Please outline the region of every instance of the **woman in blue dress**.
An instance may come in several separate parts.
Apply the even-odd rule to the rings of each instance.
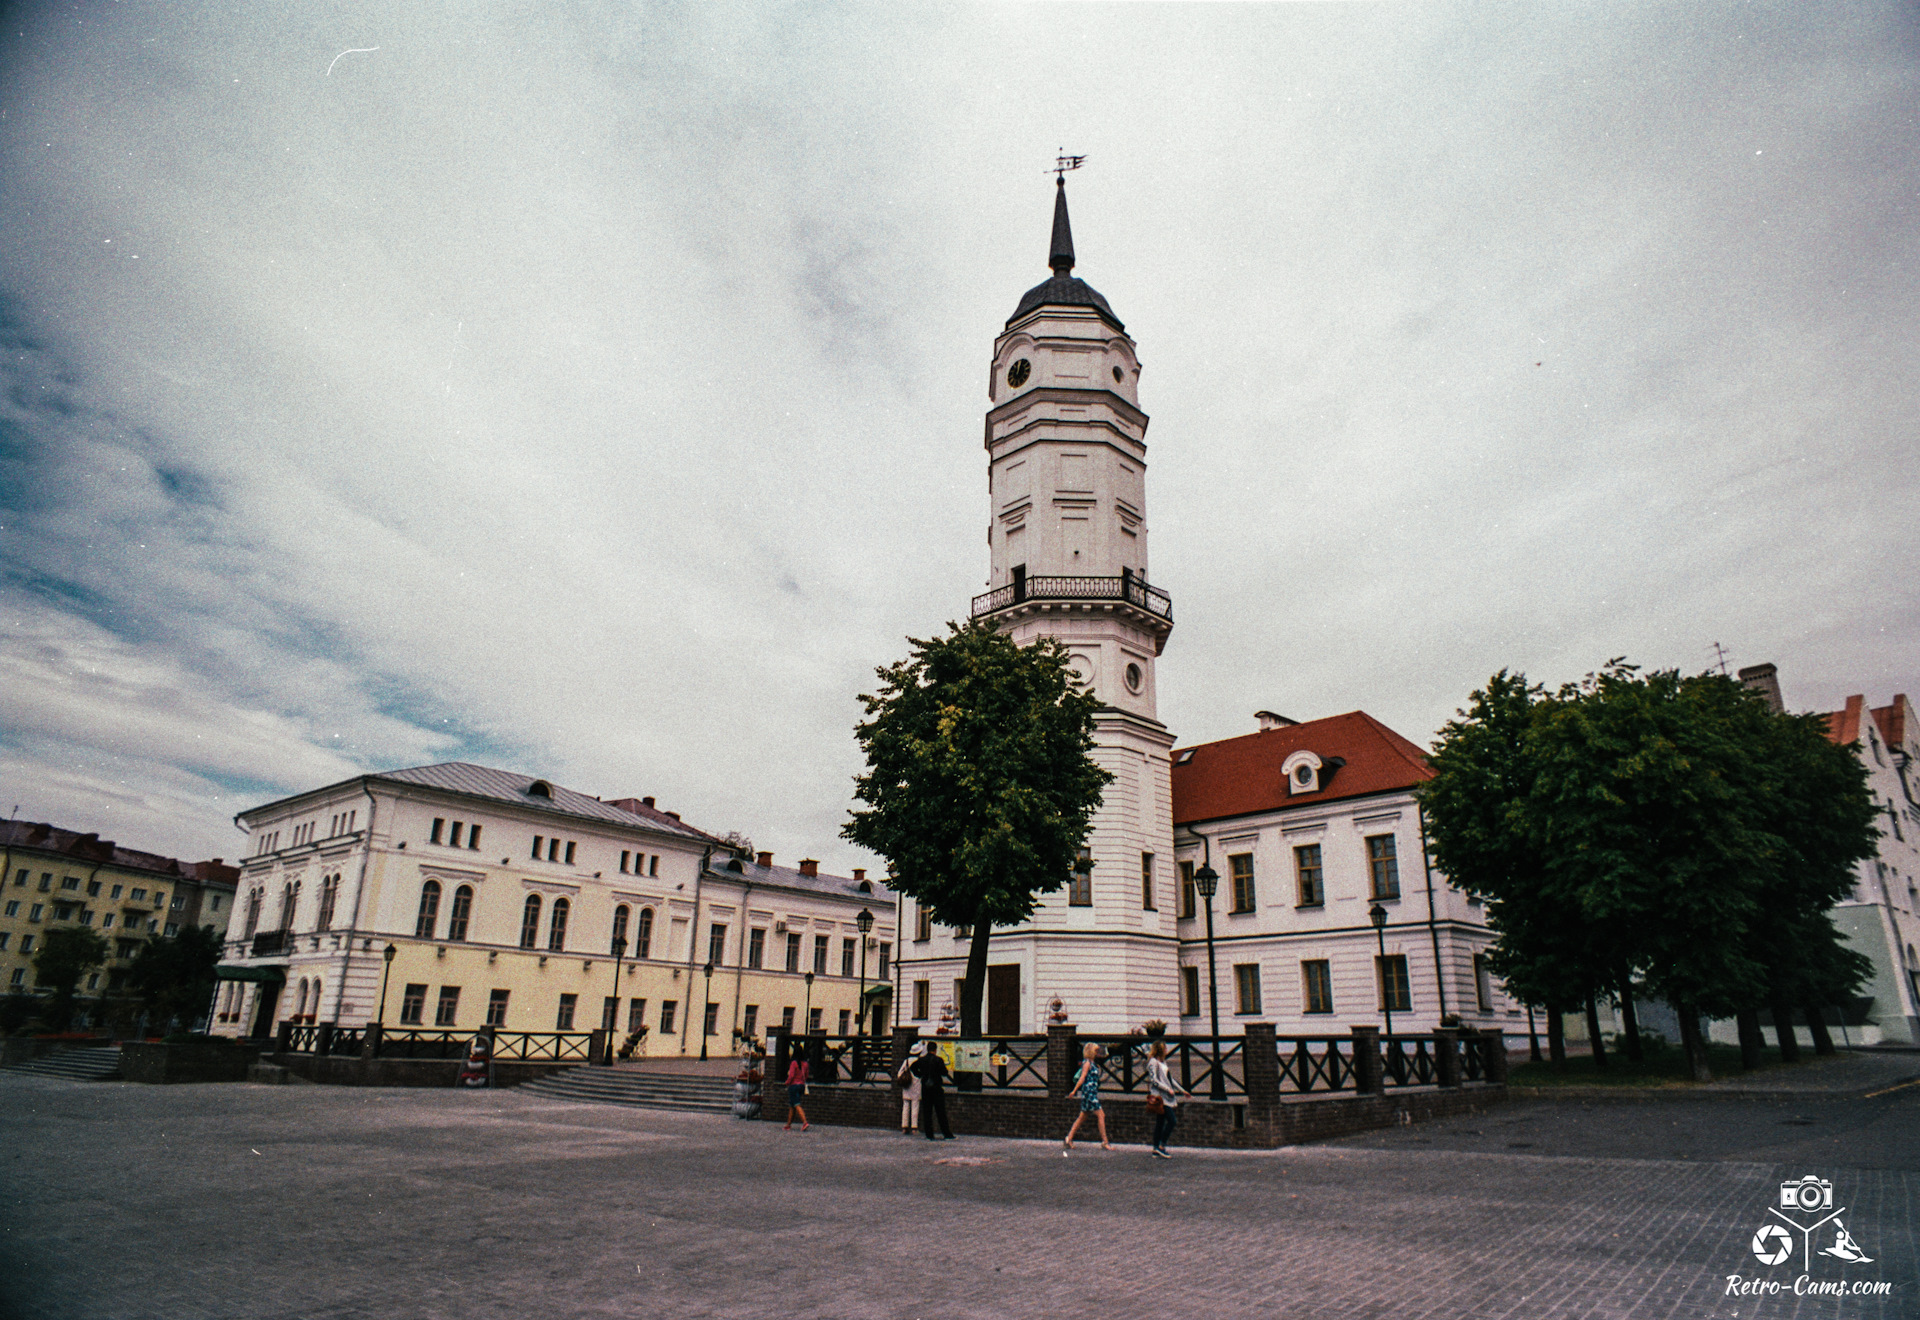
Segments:
[[[1073,1140],[1089,1113],[1097,1119],[1103,1150],[1111,1150],[1104,1113],[1099,1096],[1100,1077],[1098,1063],[1102,1050],[1096,1043],[1088,1043],[1083,1048],[1083,1065],[1072,1087],[1078,1092],[1080,1109],[1063,1142],[1063,1157],[1069,1154],[1073,1146]]]

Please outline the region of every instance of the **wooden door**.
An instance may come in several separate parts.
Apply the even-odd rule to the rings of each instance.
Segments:
[[[1020,966],[1016,964],[988,965],[987,974],[986,1033],[995,1036],[1020,1034]]]

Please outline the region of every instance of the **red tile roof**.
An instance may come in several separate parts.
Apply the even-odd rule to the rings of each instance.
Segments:
[[[1175,751],[1172,773],[1173,820],[1178,825],[1408,789],[1432,777],[1422,749],[1365,713],[1358,711]],[[1323,762],[1338,756],[1347,762],[1329,777],[1323,773],[1323,788],[1312,794],[1289,794],[1281,768],[1288,755],[1303,749],[1317,754]]]
[[[120,846],[110,840],[100,840],[97,834],[85,834],[56,827],[44,822],[0,821],[0,847],[11,849],[31,849],[41,853],[64,855],[80,863],[104,864],[167,876],[184,875],[210,883],[234,884],[237,880],[238,869],[222,864],[220,860],[186,863],[173,858]]]

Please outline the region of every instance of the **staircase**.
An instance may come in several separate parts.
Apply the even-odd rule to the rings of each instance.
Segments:
[[[37,1075],[79,1081],[109,1080],[117,1077],[120,1060],[118,1045],[64,1049],[0,1069],[8,1073]]]
[[[515,1087],[517,1092],[568,1100],[643,1108],[719,1114],[731,1113],[735,1084],[732,1078],[711,1076],[614,1070],[580,1066]]]

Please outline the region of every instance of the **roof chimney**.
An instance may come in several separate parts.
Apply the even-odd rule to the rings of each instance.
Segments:
[[[652,796],[646,796],[641,799],[642,804],[649,808],[655,807],[655,798]]]
[[[1267,710],[1256,711],[1255,716],[1261,731],[1267,731],[1280,728],[1297,726],[1299,721],[1283,716]]]
[[[853,868],[852,877],[856,883],[864,882],[866,878],[866,872],[864,868]]]
[[[817,878],[819,862],[815,859],[802,859],[799,863],[799,870],[802,875]]]
[[[1784,713],[1784,706],[1775,664],[1771,662],[1739,669],[1738,674],[1739,683],[1760,694],[1775,713]]]
[[[760,851],[756,855],[758,865],[763,868],[771,868],[773,864],[773,853],[770,851]]]
[[[671,811],[666,811],[663,814],[676,821],[680,821],[681,817],[680,813]]]

